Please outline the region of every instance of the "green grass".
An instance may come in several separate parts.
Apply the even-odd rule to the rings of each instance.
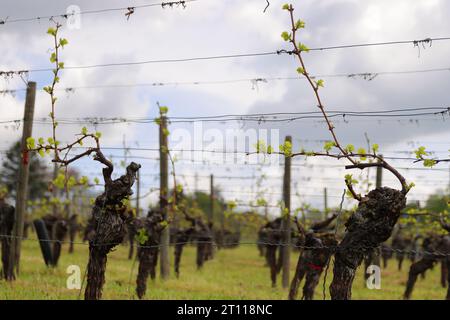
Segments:
[[[146,299],[287,299],[287,289],[271,287],[268,268],[264,266],[264,259],[259,256],[255,245],[243,245],[238,248],[218,251],[212,261],[206,262],[203,270],[197,271],[195,265],[195,247],[186,246],[182,261],[180,278],[176,279],[172,271],[171,278],[165,281],[158,279],[154,282],[149,279]],[[46,268],[37,241],[24,241],[22,250],[21,273],[17,280],[11,283],[0,280],[0,299],[79,299],[79,290],[70,290],[66,288],[67,277],[66,268],[70,265],[79,265],[83,276],[88,256],[88,247],[84,245],[75,245],[75,254],[68,254],[67,244],[63,246],[63,251],[58,268]],[[103,292],[103,299],[137,299],[134,292],[137,269],[137,263],[133,265],[133,261],[127,259],[128,250],[127,246],[119,246],[108,258],[106,281]],[[395,260],[391,260],[388,268],[382,271],[381,290],[370,290],[364,287],[362,268],[359,269],[353,287],[353,299],[401,299],[405,284],[410,261],[406,262],[401,272],[397,272]],[[419,279],[413,294],[413,299],[444,299],[447,290],[440,286],[440,266],[437,265],[433,270],[427,272],[426,279]],[[293,274],[298,255],[295,251],[291,259],[291,277]],[[315,299],[322,299],[322,279],[316,291]],[[326,287],[327,299],[329,298],[328,287],[332,277],[332,266],[330,266]],[[171,259],[173,259],[173,248],[171,248]],[[280,275],[278,281],[282,281]]]

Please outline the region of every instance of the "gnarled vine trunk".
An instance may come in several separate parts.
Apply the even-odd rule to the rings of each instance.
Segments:
[[[314,296],[314,292],[323,271],[332,255],[337,244],[334,233],[322,233],[337,216],[336,214],[320,222],[314,223],[308,233],[300,223],[296,220],[297,227],[299,234],[299,245],[304,248],[299,257],[297,264],[296,271],[291,283],[288,299],[291,300],[295,300],[297,296],[299,287],[302,280],[306,275],[303,291],[303,295],[302,299],[308,300],[312,300]]]
[[[330,289],[331,298],[335,300],[342,300],[351,299],[351,293],[352,285],[357,267],[362,263],[364,256],[389,238],[396,223],[400,215],[406,204],[406,198],[403,192],[389,188],[383,187],[371,191],[366,197],[362,198],[356,211],[348,220],[346,224],[346,232],[343,239],[337,248],[335,255],[334,274]]]
[[[203,222],[201,218],[194,218],[184,211],[185,218],[191,222],[193,230],[192,233],[193,239],[195,239],[197,245],[197,249],[196,260],[197,270],[200,270],[203,266],[205,261],[209,260],[213,258],[213,251],[214,237],[212,229],[212,224]]]
[[[119,210],[115,210],[111,207],[102,211],[101,208],[95,207],[94,209],[94,213],[96,224],[96,231],[93,240],[90,241],[89,246],[89,259],[87,277],[87,285],[85,293],[85,300],[97,300],[101,298],[102,290],[105,280],[105,273],[107,258],[107,254],[117,245],[121,243],[125,234],[125,224],[128,218]]]
[[[115,180],[112,180],[113,165],[100,154],[97,154],[97,159],[108,167],[103,169],[103,174],[105,182],[105,191],[96,198],[94,207],[92,213],[92,222],[94,231],[93,237],[89,242],[89,261],[87,271],[87,284],[85,292],[85,300],[97,300],[101,298],[102,294],[102,290],[105,280],[105,273],[107,258],[107,254],[116,246],[122,242],[126,232],[126,225],[131,217],[128,214],[127,207],[121,202],[133,194],[131,189],[136,179],[136,174],[141,166],[133,162],[128,166],[126,174]]]
[[[106,252],[100,248],[90,247],[89,252],[89,260],[87,270],[88,277],[87,286],[85,292],[85,300],[97,300],[101,299],[102,294],[102,290],[105,280],[105,275],[107,259],[107,252]]]
[[[152,267],[152,262],[154,254],[153,255],[150,248],[146,248],[138,247],[138,251],[137,256],[138,254],[139,264],[138,273],[136,281],[136,292],[140,300],[145,296],[147,286],[147,282],[148,276]]]
[[[64,240],[68,231],[69,226],[68,225],[68,221],[58,214],[54,215],[52,214],[48,214],[42,218],[45,224],[48,233],[52,242],[52,257],[51,266],[56,267],[60,258],[62,243]]]
[[[177,232],[175,236],[175,240],[174,261],[174,270],[177,278],[179,277],[180,273],[180,269],[181,259],[183,251],[184,246],[187,244],[190,239],[191,235],[194,231],[193,227],[186,229],[181,229],[177,230]]]
[[[136,292],[139,299],[142,299],[145,295],[147,287],[147,281],[149,274],[152,280],[154,280],[156,276],[156,267],[158,258],[161,234],[165,226],[161,224],[164,220],[163,215],[158,211],[150,211],[146,218],[136,219],[134,222],[137,238],[137,257],[139,260],[139,267],[136,282]]]
[[[277,276],[281,269],[283,259],[282,254],[281,246],[280,245],[282,241],[281,218],[276,218],[276,219],[267,223],[261,230],[261,232],[264,236],[265,243],[262,243],[265,247],[266,262],[270,270],[270,276],[272,287],[276,287]],[[277,250],[278,252],[278,260],[277,257]]]
[[[450,251],[450,236],[439,236],[433,235],[424,239],[423,245],[423,257],[419,260],[413,263],[410,267],[408,278],[404,295],[404,299],[409,300],[414,288],[414,286],[419,275],[424,275],[426,271],[433,268],[435,264],[441,261],[444,264],[448,265],[450,261],[449,257]],[[450,300],[450,287],[447,292],[446,300]]]

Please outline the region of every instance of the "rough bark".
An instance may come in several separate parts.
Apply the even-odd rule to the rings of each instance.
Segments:
[[[298,260],[295,273],[291,283],[290,288],[288,299],[291,300],[295,300],[298,294],[298,290],[303,279],[306,273],[307,269],[306,263],[302,256],[303,252],[299,256]]]
[[[97,225],[96,232],[93,240],[89,244],[89,258],[87,278],[87,285],[85,293],[85,300],[96,300],[101,298],[104,281],[106,267],[107,255],[115,246],[121,243],[125,232],[124,224],[125,224],[126,217],[122,216],[117,210],[109,209],[111,210],[105,210],[105,214],[99,215],[103,212],[99,211],[94,212],[99,216],[96,217]]]
[[[296,299],[301,281],[306,276],[305,283],[303,289],[303,295],[302,299],[308,300],[312,300],[314,296],[314,292],[324,268],[331,257],[337,244],[334,233],[319,233],[325,230],[337,216],[337,214],[333,214],[332,216],[320,222],[313,224],[307,233],[304,228],[296,218],[296,224],[299,235],[299,245],[304,248],[297,263],[296,271],[291,283],[288,299],[292,300]]]
[[[369,251],[378,246],[389,238],[402,210],[405,206],[406,202],[406,198],[404,193],[390,188],[385,187],[372,190],[366,197],[362,198],[356,211],[348,220],[346,224],[346,232],[343,239],[337,248],[335,255],[334,272],[334,276],[330,288],[331,298],[335,300],[342,300],[351,299],[351,290],[357,267],[360,265],[364,257]]]
[[[138,274],[136,282],[137,286],[136,291],[138,298],[141,299],[145,296],[147,286],[146,285],[152,262],[152,254],[150,253],[148,248],[138,248],[138,253],[139,265]]]
[[[288,299],[292,300],[296,299],[301,281],[306,275],[303,291],[303,295],[302,299],[307,300],[312,300],[314,296],[314,292],[324,269],[332,255],[337,244],[334,235],[330,233],[316,234],[311,232],[306,235],[304,244],[306,247],[300,256],[299,259],[294,277],[292,280]]]
[[[309,271],[306,275],[305,284],[303,288],[303,299],[306,300],[313,300],[314,296],[315,289],[319,282],[321,274],[323,269],[321,268],[319,269],[313,269]]]
[[[175,241],[175,246],[174,257],[175,255],[174,263],[175,273],[177,277],[178,278],[180,274],[180,264],[184,246],[186,245],[194,231],[194,228],[190,227],[192,228],[178,230],[176,233],[174,243]]]
[[[105,282],[105,275],[107,259],[107,253],[110,251],[106,251],[105,248],[97,247],[90,247],[89,252],[89,260],[87,269],[87,286],[85,292],[85,300],[97,300],[101,299],[102,293],[102,289]]]
[[[100,154],[97,154],[95,159],[108,166],[103,169],[103,173],[105,184],[105,191],[96,198],[92,213],[92,221],[95,232],[93,239],[89,241],[89,259],[87,277],[87,284],[85,292],[85,300],[96,300],[101,298],[103,285],[105,280],[105,274],[107,255],[113,248],[122,242],[126,231],[126,225],[130,218],[125,205],[121,202],[133,194],[131,189],[136,179],[136,174],[141,166],[133,162],[127,167],[126,174],[115,180],[112,180],[113,165]]]
[[[139,262],[139,267],[136,282],[136,292],[139,299],[142,299],[145,295],[147,287],[147,281],[149,274],[153,281],[156,277],[156,269],[158,257],[161,233],[164,228],[161,224],[164,220],[163,215],[158,211],[150,211],[148,216],[145,218],[135,219],[134,228],[136,230],[136,234],[141,234],[147,237],[145,241],[142,239],[137,239],[137,255]]]

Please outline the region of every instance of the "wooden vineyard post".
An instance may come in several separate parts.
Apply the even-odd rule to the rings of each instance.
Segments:
[[[291,181],[291,155],[285,157],[284,173],[283,184],[283,196],[284,208],[282,224],[283,235],[282,246],[281,253],[282,251],[282,284],[283,288],[287,288],[289,285],[290,277],[289,279],[290,263],[290,244],[291,240],[290,223],[290,214],[291,204],[290,193],[291,189],[290,187]],[[290,143],[292,140],[291,136],[286,136],[285,140],[285,144]]]
[[[380,166],[378,166],[376,172],[376,188],[381,188],[382,186],[382,169],[384,169]],[[382,157],[382,155],[379,156]]]
[[[167,119],[165,115],[161,115],[160,120],[159,132],[160,152],[160,206],[161,212],[165,221],[168,221],[168,212],[167,201],[169,196],[168,183],[168,152],[167,129]],[[170,264],[169,251],[170,237],[169,228],[167,227],[162,231],[160,243],[161,248],[160,253],[160,270],[162,279],[168,279],[170,271]]]
[[[21,142],[22,160],[19,170],[16,201],[15,220],[13,231],[12,245],[9,260],[10,260],[7,280],[12,280],[15,278],[14,273],[14,267],[18,276],[19,272],[19,267],[21,248],[21,241],[23,236],[24,220],[26,208],[28,188],[29,168],[29,154],[27,150],[27,139],[32,136],[32,131],[34,114],[36,91],[36,82],[28,82],[24,112],[23,129],[23,133]]]
[[[379,267],[381,266],[381,247],[379,247],[374,250],[374,251],[372,263],[373,264]],[[379,165],[376,169],[376,188],[382,188],[382,178],[383,168],[380,166]],[[382,155],[379,156],[382,157]]]

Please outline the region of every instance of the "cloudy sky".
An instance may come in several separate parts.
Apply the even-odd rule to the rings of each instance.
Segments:
[[[153,118],[157,113],[157,102],[169,106],[169,117],[195,117],[215,115],[318,111],[311,90],[303,79],[278,80],[272,79],[296,77],[297,62],[287,54],[255,57],[66,70],[62,73],[60,88],[91,87],[58,92],[57,118],[71,119],[89,117]],[[285,1],[272,1],[264,14],[265,0],[198,0],[183,7],[164,8],[160,6],[137,8],[127,21],[126,10],[79,15],[80,28],[69,27],[64,18],[55,18],[62,23],[61,35],[70,43],[62,52],[62,59],[67,67],[114,63],[268,52],[290,48],[280,37],[281,32],[289,29],[289,16],[280,7]],[[449,70],[421,73],[381,74],[370,81],[357,77],[324,77],[325,87],[321,92],[327,110],[368,111],[450,106],[450,41],[435,41],[419,47],[409,44],[317,51],[304,55],[310,74],[326,75],[444,69]],[[306,29],[301,31],[300,40],[312,48],[338,45],[445,37],[450,37],[450,1],[442,0],[305,0],[293,2],[296,15],[306,21]],[[0,20],[7,20],[0,27],[0,71],[51,68],[48,58],[52,39],[45,33],[52,24],[49,20],[13,22],[17,19],[63,14],[73,4],[84,11],[145,5],[156,1],[108,0],[87,1],[63,0],[0,0]],[[448,157],[450,145],[450,119],[447,115],[425,115],[414,117],[335,118],[336,132],[342,143],[366,147],[365,133],[372,143],[378,143],[385,157],[411,157],[414,149],[423,144],[439,158]],[[279,164],[261,166],[245,163],[245,157],[226,158],[222,154],[177,152],[177,174],[188,189],[208,189],[210,173],[216,174],[216,183],[225,198],[246,203],[255,199],[258,188],[273,205],[280,199],[282,168]],[[193,123],[171,123],[171,144],[174,149],[233,150],[240,149],[224,140],[230,129],[240,129],[242,135],[265,128],[279,137],[278,145],[287,134],[293,136],[294,148],[321,149],[324,141],[331,137],[321,119],[305,119],[285,123],[221,122],[203,123],[203,137],[195,137]],[[130,148],[126,158],[142,163],[142,194],[158,186],[158,153],[149,149],[158,148],[157,126],[152,123],[126,123],[110,125],[96,125],[86,122],[87,128],[103,132],[102,145],[117,164],[124,158],[123,142]],[[293,204],[311,203],[319,208],[323,206],[323,188],[328,187],[329,206],[338,205],[343,190],[344,162],[331,159],[297,159],[293,163]],[[409,160],[390,160],[409,181],[414,181],[417,186],[409,195],[410,201],[425,200],[428,194],[449,187],[449,166],[444,163],[427,170]],[[19,119],[23,116],[23,79],[0,79],[0,90],[20,89],[13,94],[0,95],[1,121]],[[2,123],[0,149],[4,151],[22,133],[20,124]],[[50,110],[49,96],[41,90],[37,94],[35,118],[46,118]],[[84,124],[60,124],[58,135],[62,141],[69,142]],[[87,158],[76,165],[83,174],[97,176],[101,166]],[[27,77],[41,88],[51,82],[51,73],[33,72]],[[33,136],[50,136],[50,125],[35,123]],[[398,183],[386,172],[384,183],[397,188]],[[135,84],[167,83],[163,86],[135,86]],[[257,181],[263,173],[267,176],[259,189]],[[144,199],[145,205],[155,199],[154,193]]]

